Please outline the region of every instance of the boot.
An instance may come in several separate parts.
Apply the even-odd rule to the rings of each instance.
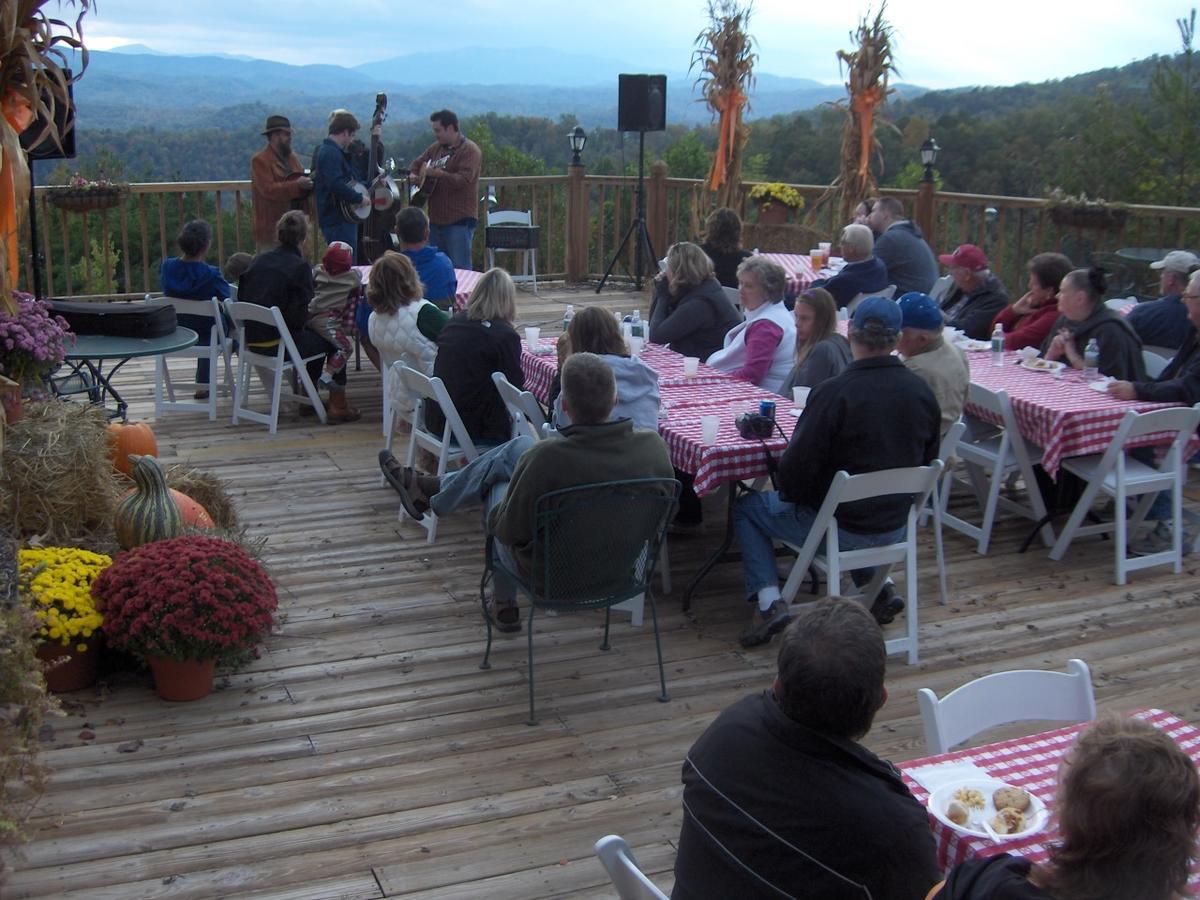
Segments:
[[[327,409],[327,420],[329,424],[335,424],[353,422],[361,418],[361,412],[347,402],[345,390],[330,393]]]

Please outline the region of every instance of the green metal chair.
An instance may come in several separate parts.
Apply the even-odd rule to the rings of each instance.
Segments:
[[[648,478],[588,484],[547,493],[538,499],[535,511],[536,529],[531,573],[523,574],[506,565],[496,552],[494,537],[488,537],[480,589],[481,606],[487,629],[487,644],[480,668],[489,669],[493,635],[486,605],[485,586],[496,572],[502,572],[529,598],[528,635],[530,725],[537,725],[534,701],[534,670],[533,637],[535,612],[605,609],[604,639],[599,649],[608,650],[611,606],[644,593],[652,615],[660,679],[660,703],[670,700],[666,690],[656,609],[652,589],[652,578],[666,532],[677,506],[680,482],[667,478]]]

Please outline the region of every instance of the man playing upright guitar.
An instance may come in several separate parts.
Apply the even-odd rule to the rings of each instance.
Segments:
[[[411,164],[411,173],[420,184],[428,198],[428,210],[430,222],[430,242],[449,256],[456,269],[472,269],[471,244],[477,222],[478,202],[478,183],[482,160],[480,148],[459,131],[458,117],[451,110],[440,110],[430,116],[435,142]]]
[[[315,192],[319,227],[327,244],[340,240],[352,247],[352,258],[357,259],[358,220],[347,217],[343,209],[362,206],[365,201],[369,206],[369,199],[354,188],[360,182],[346,152],[359,128],[358,120],[348,111],[338,109],[330,117],[327,137],[318,148],[314,170]]]
[[[267,139],[267,145],[253,157],[251,163],[253,230],[258,253],[271,249],[276,245],[276,225],[281,215],[291,209],[303,209],[307,204],[307,197],[313,187],[313,181],[304,175],[299,159],[292,149],[292,129],[288,118],[280,115],[268,116],[263,134]]]

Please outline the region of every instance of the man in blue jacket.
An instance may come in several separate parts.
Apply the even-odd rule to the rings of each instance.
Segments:
[[[875,239],[869,227],[859,224],[849,224],[843,231],[840,238],[840,248],[846,264],[837,274],[828,279],[815,280],[811,287],[822,287],[831,294],[839,308],[846,307],[856,296],[885,290],[889,284],[887,266],[874,253]]]
[[[893,197],[881,197],[874,200],[867,222],[875,236],[874,254],[885,264],[888,274],[888,282],[896,285],[895,297],[912,291],[929,293],[939,276],[938,264],[919,227],[905,217],[902,204]]]
[[[429,244],[430,228],[429,219],[420,207],[407,206],[396,215],[395,229],[402,253],[407,256],[413,264],[424,287],[424,298],[445,310],[453,312],[457,290],[457,279],[453,264],[449,257],[435,246]]]
[[[1186,288],[1190,273],[1200,267],[1200,258],[1190,252],[1182,250],[1172,250],[1160,260],[1150,264],[1150,269],[1161,270],[1159,299],[1138,304],[1128,313],[1126,320],[1133,328],[1144,345],[1176,350],[1180,348],[1189,332],[1189,318],[1188,311],[1181,296]]]
[[[315,195],[319,228],[327,244],[340,240],[352,247],[352,258],[357,259],[358,222],[348,220],[342,211],[340,202],[355,207],[370,203],[351,186],[360,182],[346,152],[359,129],[359,123],[351,113],[345,110],[337,110],[330,117],[327,136],[317,151],[314,173]]]

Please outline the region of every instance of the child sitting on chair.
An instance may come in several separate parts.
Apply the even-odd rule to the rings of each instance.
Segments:
[[[314,269],[315,293],[308,306],[309,318],[307,326],[339,349],[328,357],[320,381],[329,383],[335,373],[344,368],[353,348],[350,336],[353,332],[355,311],[361,290],[361,274],[352,267],[352,249],[345,242],[336,241],[329,245],[320,265]]]

